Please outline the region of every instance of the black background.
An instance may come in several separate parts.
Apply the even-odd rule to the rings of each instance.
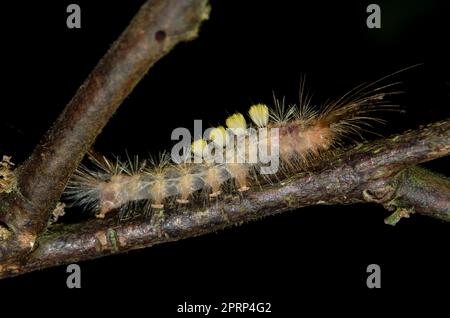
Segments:
[[[388,125],[378,127],[377,132],[384,136],[448,117],[450,113],[449,20],[445,1],[377,1],[382,10],[382,28],[370,30],[366,25],[366,8],[370,1],[242,1],[212,1],[211,19],[202,26],[199,39],[181,44],[154,66],[126,100],[98,138],[94,148],[105,154],[153,154],[171,147],[170,133],[176,127],[193,128],[193,119],[202,119],[207,126],[222,123],[227,115],[236,110],[245,111],[252,102],[272,103],[272,92],[292,103],[298,102],[298,85],[302,74],[307,74],[307,83],[319,103],[344,93],[362,82],[372,81],[401,69],[418,63],[422,65],[395,76],[392,81],[402,80],[401,89],[405,92],[396,101],[406,109],[406,113],[392,116]],[[82,263],[82,291],[67,290],[65,283],[67,275],[63,266],[0,281],[0,292],[47,290],[46,296],[85,297],[95,304],[98,298],[136,300],[135,308],[143,306],[149,314],[159,309],[168,314],[175,311],[176,304],[185,302],[218,304],[222,301],[273,301],[273,312],[301,309],[311,298],[355,294],[370,300],[387,293],[420,294],[450,288],[449,224],[417,215],[401,221],[395,228],[382,223],[388,213],[380,206],[366,204],[334,207],[319,206],[286,213],[200,237]],[[48,2],[26,1],[2,4],[2,97],[0,133],[0,154],[12,155],[16,164],[25,159],[97,62],[125,27],[143,1],[97,1],[74,1],[82,7],[82,28],[70,30],[65,25],[68,1]],[[374,262],[382,268],[382,290],[366,289],[366,267]],[[448,176],[449,159],[442,159],[425,165]]]

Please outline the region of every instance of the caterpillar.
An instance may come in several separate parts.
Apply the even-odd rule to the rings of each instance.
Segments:
[[[362,139],[362,132],[371,130],[373,123],[381,123],[385,121],[373,114],[380,111],[398,110],[398,106],[391,103],[389,97],[400,92],[391,90],[398,83],[379,85],[386,77],[375,82],[358,86],[339,98],[319,106],[313,105],[312,96],[305,94],[304,79],[300,83],[299,105],[286,105],[285,101],[274,98],[274,106],[270,107],[262,103],[253,105],[249,108],[247,117],[240,113],[234,113],[225,120],[225,126],[220,126],[209,129],[202,139],[189,140],[176,149],[180,151],[165,152],[157,157],[142,161],[138,159],[123,161],[90,155],[93,168],[81,164],[69,182],[65,194],[70,201],[90,211],[95,211],[96,218],[103,218],[112,211],[126,209],[139,202],[144,202],[146,209],[161,210],[168,206],[177,205],[182,206],[197,200],[199,196],[211,201],[230,191],[235,191],[242,194],[265,183],[276,182],[295,173],[306,171],[330,156],[345,145],[351,145]]]

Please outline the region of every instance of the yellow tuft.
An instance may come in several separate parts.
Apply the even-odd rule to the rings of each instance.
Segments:
[[[264,104],[257,104],[252,106],[251,106],[248,113],[252,121],[259,127],[266,127],[268,123],[269,117],[269,112],[268,107]]]
[[[222,147],[226,146],[228,139],[227,133],[225,128],[223,126],[219,126],[219,127],[212,129],[210,133],[209,138],[211,140],[216,144],[221,147]]]
[[[227,118],[226,120],[226,124],[228,128],[232,129],[232,131],[236,134],[241,134],[245,133],[247,126],[244,116],[240,113],[235,113]]]
[[[199,139],[192,142],[192,144],[191,149],[194,155],[198,157],[203,158],[205,150],[206,150],[207,146],[207,142],[203,139]]]

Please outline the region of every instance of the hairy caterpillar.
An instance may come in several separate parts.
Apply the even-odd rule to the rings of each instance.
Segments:
[[[398,109],[389,102],[387,97],[397,93],[389,90],[397,83],[376,87],[386,77],[367,85],[360,85],[339,98],[316,108],[311,101],[311,96],[305,95],[304,79],[301,84],[299,105],[285,105],[284,100],[275,102],[274,108],[270,108],[264,104],[252,105],[247,113],[252,124],[247,124],[246,117],[240,113],[235,113],[226,119],[226,128],[222,126],[210,129],[205,138],[197,140],[182,147],[185,151],[181,157],[175,159],[166,153],[147,161],[131,160],[124,162],[117,160],[113,162],[103,157],[99,158],[90,157],[95,166],[92,170],[84,165],[80,165],[68,185],[66,195],[76,204],[96,212],[96,217],[103,218],[108,213],[115,210],[128,207],[138,202],[145,202],[147,207],[153,209],[162,209],[168,205],[185,205],[202,195],[209,200],[219,197],[227,187],[242,193],[263,182],[270,182],[284,178],[294,173],[307,170],[347,142],[354,143],[354,136],[361,136],[361,132],[371,127],[371,122],[384,122],[373,115],[374,111]],[[277,168],[267,171],[267,156],[272,157],[278,162]]]

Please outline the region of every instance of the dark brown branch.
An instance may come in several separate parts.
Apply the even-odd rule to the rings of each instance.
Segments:
[[[29,158],[17,171],[17,191],[9,195],[4,194],[0,195],[0,226],[3,230],[12,232],[8,240],[0,240],[0,259],[6,257],[15,257],[32,251],[36,239],[46,228],[52,210],[60,196],[70,176],[107,122],[118,107],[152,65],[171,50],[178,43],[196,38],[201,22],[208,17],[209,9],[206,0],[152,0],[144,4],[123,33],[95,68]]]
[[[80,224],[55,226],[50,233],[42,237],[39,246],[25,263],[0,263],[0,278],[19,274],[47,267],[109,255],[203,234],[221,229],[230,225],[306,206],[321,204],[346,204],[362,202],[379,202],[389,209],[396,210],[388,222],[394,223],[401,217],[413,212],[431,216],[450,222],[450,180],[413,165],[447,155],[450,151],[450,120],[429,125],[416,131],[410,131],[398,136],[362,145],[338,156],[326,166],[314,172],[300,174],[276,185],[266,187],[262,190],[246,193],[244,197],[235,196],[211,205],[200,211],[166,211],[162,218],[153,217],[151,221],[142,219],[123,222],[118,224],[113,218],[102,220],[96,219]]]

